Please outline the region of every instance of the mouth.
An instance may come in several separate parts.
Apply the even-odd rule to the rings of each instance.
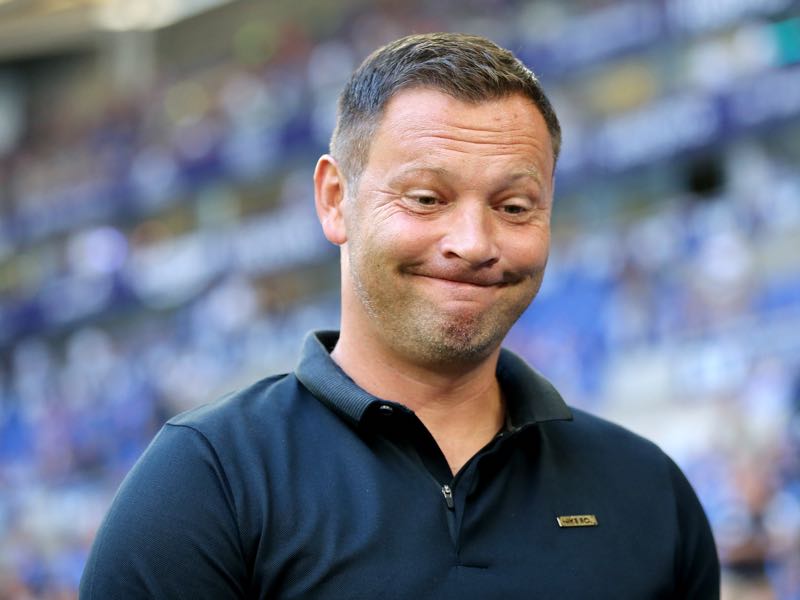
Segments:
[[[509,285],[511,282],[505,278],[491,277],[472,275],[457,275],[459,276],[448,275],[413,273],[413,275],[427,279],[429,279],[449,285],[466,288],[484,288],[503,287]]]

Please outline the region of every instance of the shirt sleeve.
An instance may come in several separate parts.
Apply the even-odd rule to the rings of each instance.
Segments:
[[[96,536],[80,584],[80,600],[150,598],[167,598],[195,600],[241,598],[245,595],[247,576],[233,495],[217,454],[205,436],[191,427],[167,424],[159,433],[123,482]]]
[[[687,600],[720,600],[720,566],[716,546],[707,517],[692,487],[680,469],[672,460],[668,458],[675,497],[680,539],[675,565],[676,599]]]

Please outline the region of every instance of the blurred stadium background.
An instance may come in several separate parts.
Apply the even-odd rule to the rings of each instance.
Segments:
[[[166,418],[272,372],[290,369],[306,330],[337,325],[337,253],[320,234],[313,211],[311,173],[332,129],[336,95],[352,68],[375,46],[410,32],[454,30],[485,34],[518,53],[540,76],[553,98],[566,133],[558,180],[552,260],[541,295],[512,332],[508,344],[556,382],[569,402],[614,419],[658,441],[685,468],[709,514],[722,556],[726,599],[800,599],[800,17],[800,3],[790,0],[450,0],[446,1],[0,0],[0,599],[73,599],[92,537],[118,483]]]

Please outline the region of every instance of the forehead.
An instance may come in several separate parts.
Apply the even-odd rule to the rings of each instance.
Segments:
[[[475,160],[483,158],[530,163],[530,167],[543,173],[552,173],[553,165],[552,141],[545,120],[533,102],[520,93],[479,102],[462,101],[437,90],[426,88],[412,88],[400,91],[391,98],[385,108],[372,141],[368,164],[383,160],[389,160],[396,163],[408,160]]]

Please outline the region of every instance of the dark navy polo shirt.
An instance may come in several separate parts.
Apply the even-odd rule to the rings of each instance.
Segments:
[[[232,598],[321,599],[492,599],[716,599],[719,595],[719,565],[708,522],[690,486],[676,465],[653,444],[617,426],[567,406],[553,387],[511,352],[503,351],[496,371],[507,405],[508,427],[477,454],[453,477],[434,439],[400,397],[384,401],[360,389],[329,357],[336,333],[309,335],[294,373],[272,377],[217,402],[179,415],[166,424],[124,481],[98,533],[81,582],[80,597],[86,600],[145,598],[222,600]]]

